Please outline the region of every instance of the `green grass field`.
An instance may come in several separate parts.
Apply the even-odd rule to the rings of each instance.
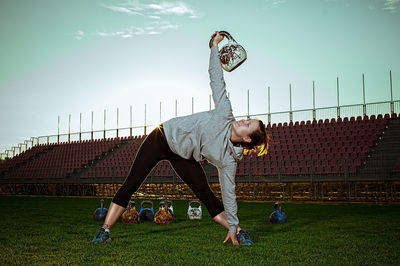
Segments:
[[[92,214],[99,204],[99,198],[27,197],[0,196],[0,213],[2,229],[0,236],[0,265],[21,264],[185,264],[195,265],[214,264],[244,265],[279,264],[325,264],[366,264],[370,265],[395,264],[400,263],[400,205],[387,206],[367,205],[297,203],[283,203],[283,207],[288,216],[288,224],[273,225],[266,221],[273,208],[273,202],[256,203],[252,202],[239,202],[239,217],[243,228],[247,229],[255,242],[253,246],[236,246],[222,243],[227,231],[211,220],[207,212],[201,221],[190,221],[186,219],[187,201],[174,201],[175,216],[173,224],[161,226],[148,222],[137,225],[128,225],[118,222],[111,231],[113,243],[105,245],[93,245],[91,242],[101,223],[93,221]],[[106,199],[107,208],[111,199]],[[136,200],[137,205],[142,201]]]

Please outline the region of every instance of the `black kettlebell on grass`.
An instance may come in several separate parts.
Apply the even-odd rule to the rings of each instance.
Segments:
[[[154,219],[154,205],[152,201],[142,201],[141,203],[141,207],[139,212],[140,220],[143,221],[153,221]],[[145,208],[143,205],[145,204],[149,204],[152,206],[149,208]]]
[[[104,201],[103,198],[100,202],[100,208],[96,209],[94,213],[94,220],[99,221],[104,221],[107,215],[108,210],[105,208],[104,207]]]

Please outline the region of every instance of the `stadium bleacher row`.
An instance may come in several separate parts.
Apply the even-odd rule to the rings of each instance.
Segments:
[[[397,114],[392,115],[349,118],[288,123],[268,124],[267,128],[271,136],[271,142],[268,154],[260,157],[249,155],[239,162],[237,168],[237,176],[246,176],[307,175],[311,174],[326,175],[356,174],[364,161],[388,124],[389,119],[398,119]],[[84,179],[100,178],[123,178],[127,176],[137,151],[146,136],[136,136],[110,139],[42,145],[37,145],[13,158],[0,163],[0,173],[3,178],[23,179],[36,178],[68,178],[72,176]],[[154,177],[170,177],[174,175],[174,171],[168,162],[162,161],[152,171],[150,175]],[[392,172],[400,172],[400,156],[395,166]],[[210,176],[217,176],[216,169]]]

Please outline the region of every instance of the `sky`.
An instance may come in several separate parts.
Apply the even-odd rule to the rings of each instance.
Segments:
[[[118,127],[130,127],[130,107],[133,111],[132,126],[143,126],[146,112],[146,124],[155,125],[175,116],[175,102],[178,116],[192,114],[192,97],[194,112],[209,110],[210,87],[208,73],[209,51],[208,43],[211,34],[217,30],[227,30],[246,50],[248,58],[245,63],[231,73],[223,72],[235,116],[247,114],[247,94],[249,90],[250,114],[268,113],[268,87],[270,87],[270,111],[277,112],[289,110],[289,83],[292,90],[292,106],[293,110],[313,108],[312,84],[314,80],[316,107],[336,106],[337,102],[336,81],[339,77],[341,105],[363,103],[362,74],[365,75],[366,102],[390,101],[389,71],[392,71],[393,99],[400,100],[400,29],[400,0],[186,0],[182,1],[124,0],[111,1],[89,0],[0,0],[0,153],[33,137],[52,135],[69,132],[90,131],[92,111],[94,119],[94,130],[102,130],[104,126],[104,110],[106,110],[106,129],[117,128],[117,107],[119,116]],[[69,114],[72,119],[69,130]],[[83,121],[80,127],[80,113]]]

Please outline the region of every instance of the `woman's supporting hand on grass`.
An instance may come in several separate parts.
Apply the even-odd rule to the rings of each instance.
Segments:
[[[229,231],[223,243],[226,243],[230,238],[231,240],[233,245],[239,245],[237,238],[237,237],[236,233],[230,232]]]

